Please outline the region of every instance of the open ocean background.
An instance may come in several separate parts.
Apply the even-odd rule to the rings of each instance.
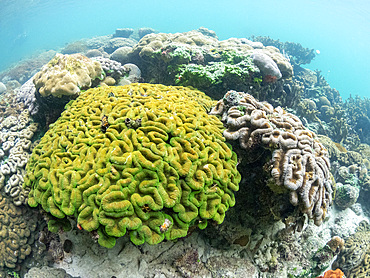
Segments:
[[[268,36],[275,39],[300,43],[305,47],[321,51],[312,63],[304,66],[313,70],[318,68],[332,87],[338,90],[343,98],[356,95],[370,97],[370,84],[369,80],[370,68],[370,0],[311,0],[306,1],[294,0],[261,0],[257,1],[243,0],[204,0],[171,1],[141,0],[132,1],[118,0],[97,1],[93,0],[0,0],[0,71],[31,55],[45,50],[56,49],[78,39],[111,34],[118,28],[130,28],[151,27],[160,32],[186,32],[203,26],[216,32],[220,40],[232,37]]]

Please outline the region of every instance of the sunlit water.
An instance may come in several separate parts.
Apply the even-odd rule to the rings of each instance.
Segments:
[[[370,83],[368,77],[370,70],[370,0],[358,0],[346,1],[342,0],[312,1],[287,0],[283,1],[269,0],[252,1],[248,0],[208,1],[195,0],[179,1],[134,0],[129,1],[121,0],[104,1],[88,0],[70,1],[54,0],[0,0],[0,71],[5,69],[16,62],[36,52],[43,50],[56,49],[71,41],[94,36],[112,34],[116,28],[128,28],[151,27],[161,32],[184,32],[204,26],[215,31],[220,39],[226,39],[230,37],[270,36],[270,38],[301,43],[305,47],[312,48],[321,52],[307,68],[320,70],[331,86],[339,90],[344,99],[351,94],[370,97]]]

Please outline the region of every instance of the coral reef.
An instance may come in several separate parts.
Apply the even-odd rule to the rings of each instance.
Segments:
[[[338,236],[333,236],[323,247],[318,249],[313,258],[313,261],[312,266],[309,272],[310,273],[321,273],[322,271],[323,270],[328,268],[332,262],[336,255],[338,255],[340,251],[344,248],[344,240]]]
[[[5,84],[1,82],[0,83],[0,94],[1,94],[5,92],[6,92],[7,89]]]
[[[129,53],[131,52],[132,48],[133,47],[122,47],[117,49],[110,55],[110,59],[118,62],[122,64],[125,64],[129,62]]]
[[[15,89],[16,98],[18,102],[24,103],[25,106],[28,110],[31,116],[36,115],[39,111],[40,108],[35,96],[36,90],[36,88],[33,82],[33,77],[32,77],[19,88]]]
[[[370,227],[368,222],[362,221],[357,229],[355,234],[346,239],[344,247],[342,251],[338,256],[336,260],[333,264],[333,268],[340,268],[345,274],[347,278],[364,277],[370,277],[370,266],[369,262],[370,252]]]
[[[0,95],[0,123],[8,116],[17,116],[19,113],[20,110],[21,112],[24,108],[24,104],[16,100],[17,94],[12,89],[8,89],[8,91],[4,94]]]
[[[115,82],[110,85],[119,84],[123,82],[127,82],[128,83],[123,85],[126,85],[132,83],[136,83],[140,81],[141,81],[141,70],[134,64],[129,63],[122,65],[121,63],[114,60],[111,60],[107,58],[99,57],[97,57],[92,59],[100,62],[105,73],[106,77],[101,83],[105,83],[107,77],[111,77],[114,78]]]
[[[359,136],[362,143],[370,144],[370,98],[361,98],[357,95],[355,98],[351,97],[346,100],[343,105],[350,125],[356,132]]]
[[[103,50],[109,54],[113,53],[113,52],[119,48],[124,47],[132,47],[137,44],[136,40],[134,40],[130,38],[115,37],[113,38],[112,38],[104,44],[103,49]]]
[[[121,37],[126,38],[130,37],[130,36],[134,31],[133,29],[129,28],[118,28],[115,30],[115,34],[113,34],[113,37]]]
[[[314,49],[304,48],[301,44],[293,42],[282,42],[278,40],[275,40],[269,37],[257,36],[252,36],[251,40],[254,41],[260,42],[264,45],[268,45],[276,47],[283,53],[288,56],[292,64],[295,65],[309,64],[315,57],[315,51]]]
[[[7,70],[0,73],[0,79],[5,85],[9,81],[17,81],[21,84],[25,83],[28,80],[38,72],[44,64],[46,64],[57,52],[53,50],[50,50],[37,55],[31,57],[18,63],[13,67]]]
[[[214,34],[203,29],[200,31],[192,31],[183,33],[167,34],[161,33],[148,35],[142,38],[128,55],[128,60],[139,66],[143,72],[143,77],[146,82],[171,85],[175,84],[187,86],[192,86],[204,91],[213,98],[220,99],[224,93],[225,88],[233,88],[239,90],[250,90],[254,92],[259,91],[262,82],[265,87],[269,87],[282,77],[287,80],[293,73],[293,68],[287,59],[274,47],[254,48],[241,39],[232,38],[220,42]]]
[[[114,78],[117,81],[122,77],[127,74],[127,72],[128,70],[120,63],[116,61],[112,60],[108,59],[110,58],[98,57],[96,57],[91,60],[98,61],[101,65],[102,69],[103,69],[106,76],[110,76]]]
[[[359,196],[359,192],[360,190],[358,187],[352,186],[349,184],[344,184],[338,183],[336,184],[335,203],[339,208],[344,209],[351,207],[352,205],[356,203]]]
[[[0,210],[1,214],[0,221],[0,268],[6,267],[9,268],[14,268],[22,262],[31,252],[31,247],[30,245],[33,241],[33,233],[36,228],[36,219],[32,211],[24,207],[18,207],[5,197],[0,194]]]
[[[138,38],[140,39],[149,34],[155,33],[156,32],[153,28],[147,27],[141,27],[143,28],[139,28],[137,31]]]
[[[86,51],[87,51],[87,46],[85,42],[83,41],[77,41],[70,43],[64,47],[61,51],[62,54],[69,54],[82,53]]]
[[[87,231],[97,231],[99,244],[108,247],[114,247],[117,238],[129,233],[131,241],[136,244],[148,243],[156,244],[165,239],[174,239],[186,236],[190,227],[197,225],[204,229],[210,219],[219,224],[224,220],[226,210],[235,204],[234,192],[238,190],[240,175],[236,168],[236,156],[226,144],[222,135],[222,124],[216,117],[206,114],[214,102],[200,92],[182,87],[168,87],[161,85],[134,84],[122,87],[104,87],[87,90],[80,95],[78,99],[68,105],[60,117],[47,132],[34,150],[27,167],[27,172],[24,185],[30,189],[28,204],[34,207],[39,204],[53,217],[49,222],[49,229],[57,230],[67,215],[77,217],[78,226]],[[105,116],[108,124],[102,122]]]
[[[298,207],[301,212],[313,219],[316,225],[321,224],[331,203],[333,190],[330,175],[330,163],[327,151],[317,139],[315,134],[304,127],[299,118],[292,114],[286,112],[280,107],[274,108],[266,102],[259,102],[250,95],[242,92],[229,91],[224,96],[211,111],[210,115],[220,115],[227,129],[223,132],[226,139],[238,142],[240,147],[244,152],[241,158],[251,163],[260,158],[262,149],[271,150],[271,160],[263,167],[270,170],[271,177],[267,184],[273,192],[280,193],[288,192],[291,205]]]
[[[27,110],[22,110],[24,111],[17,116],[9,116],[4,118],[0,123],[0,188],[13,199],[14,204],[19,205],[27,203],[28,190],[23,189],[23,179],[25,172],[25,166],[27,163],[33,147],[32,140],[37,128],[37,124],[32,121]]]

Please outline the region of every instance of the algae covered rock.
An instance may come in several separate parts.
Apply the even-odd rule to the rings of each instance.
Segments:
[[[170,240],[186,236],[190,227],[197,225],[201,228],[206,227],[209,219],[221,224],[228,208],[235,204],[234,192],[238,190],[240,175],[236,169],[237,159],[222,135],[223,125],[215,116],[209,116],[207,112],[215,102],[201,92],[182,87],[169,87],[161,85],[139,84],[132,84],[121,87],[104,87],[91,89],[84,92],[74,101],[70,102],[61,116],[51,127],[34,150],[27,167],[25,186],[30,187],[29,204],[34,207],[39,205],[54,218],[49,222],[49,229],[56,230],[55,226],[66,226],[65,221],[67,216],[76,218],[79,226],[88,231],[97,231],[99,236],[98,241],[102,246],[113,247],[117,237],[121,237],[128,233],[132,242],[136,244],[148,243],[157,244],[166,238]]]

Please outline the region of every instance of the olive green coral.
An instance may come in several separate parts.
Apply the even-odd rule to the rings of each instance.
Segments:
[[[361,221],[355,233],[345,241],[344,249],[341,252],[332,266],[334,270],[334,268],[339,268],[345,273],[346,277],[350,278],[361,277],[369,277],[370,273],[370,227],[369,223],[365,221]]]
[[[113,247],[117,238],[129,233],[132,242],[136,244],[148,243],[157,244],[166,238],[170,240],[186,236],[190,226],[197,225],[203,228],[207,226],[207,220],[213,220],[218,223],[222,222],[229,207],[235,205],[234,192],[238,190],[240,175],[236,168],[236,154],[232,152],[222,135],[223,125],[215,116],[210,116],[206,112],[216,103],[199,91],[181,87],[145,84],[133,84],[121,87],[104,87],[91,89],[82,93],[76,100],[69,103],[59,119],[52,126],[35,149],[28,165],[24,185],[30,187],[29,204],[33,206],[41,205],[45,211],[60,219],[70,216],[76,217],[79,225],[87,231],[97,230],[100,244],[107,247]]]
[[[36,228],[36,223],[37,219],[35,219],[33,212],[23,206],[19,207],[15,206],[9,199],[0,194],[0,270],[4,267],[10,268],[14,268],[22,262],[31,252],[30,242],[34,240],[32,232],[34,232]]]

